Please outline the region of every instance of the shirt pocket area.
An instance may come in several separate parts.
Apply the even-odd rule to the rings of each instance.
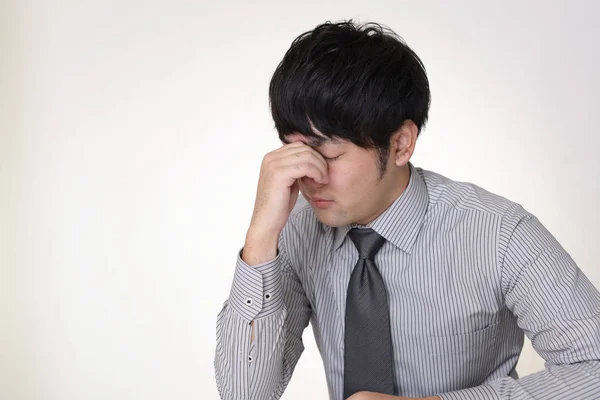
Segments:
[[[485,382],[492,372],[504,361],[499,355],[496,345],[500,327],[500,323],[495,323],[482,329],[466,333],[436,336],[425,333],[408,337],[405,346],[410,355],[409,359],[403,359],[399,365],[404,371],[418,393],[443,393],[480,385]]]

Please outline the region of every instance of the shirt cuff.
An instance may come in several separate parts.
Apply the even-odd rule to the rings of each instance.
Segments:
[[[481,385],[475,387],[439,394],[437,395],[443,400],[475,400],[473,399],[482,400],[501,400],[498,395],[491,386],[487,385]]]
[[[248,265],[241,257],[243,251],[243,247],[238,253],[236,269],[229,298],[229,305],[248,322],[267,316],[276,312],[283,306],[281,274],[280,267],[280,253],[278,249],[277,255],[273,260],[253,266]]]

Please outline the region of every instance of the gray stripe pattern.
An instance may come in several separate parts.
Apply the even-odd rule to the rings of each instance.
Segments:
[[[410,165],[411,175],[408,187],[388,209],[368,226],[388,240],[374,258],[386,284],[389,297],[395,380],[402,396],[419,397],[438,395],[444,400],[493,399],[600,399],[600,294],[567,253],[537,218],[518,204],[469,183],[453,181],[437,173]],[[324,363],[330,399],[343,400],[344,315],[347,284],[359,254],[347,234],[355,224],[335,229],[320,223],[309,204],[300,197],[280,237],[277,258],[252,268],[243,262],[239,251],[231,293],[217,317],[217,333],[214,365],[218,390],[222,399],[280,399],[290,379],[303,349],[302,334],[310,321]],[[519,379],[515,368],[523,343],[525,333],[535,349],[546,361],[546,369]],[[254,341],[250,340],[250,321],[254,321]]]

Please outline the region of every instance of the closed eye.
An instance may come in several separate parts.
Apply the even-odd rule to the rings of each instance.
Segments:
[[[337,156],[332,158],[324,157],[324,158],[327,162],[331,162],[336,160],[341,156]]]

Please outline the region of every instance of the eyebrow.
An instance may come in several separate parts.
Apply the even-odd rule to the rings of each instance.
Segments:
[[[341,143],[341,140],[334,138],[311,137],[310,137],[308,137],[307,140],[307,144],[312,147],[319,147],[323,145],[323,144],[330,143],[336,144]],[[291,143],[284,137],[282,141],[287,144]]]

